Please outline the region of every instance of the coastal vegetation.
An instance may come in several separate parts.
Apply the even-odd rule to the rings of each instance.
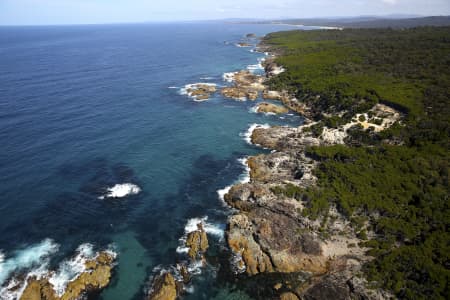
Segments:
[[[295,31],[274,33],[267,36],[262,42],[280,55],[275,61],[287,71],[270,79],[270,89],[286,90],[321,114],[315,114],[317,123],[309,129],[318,137],[325,126],[332,128],[350,122],[356,114],[367,113],[373,124],[381,124],[382,120],[371,116],[369,111],[377,102],[391,106],[404,113],[404,118],[386,130],[377,132],[370,128],[355,127],[351,129],[344,145],[309,147],[305,153],[319,162],[315,171],[318,181],[316,186],[304,189],[293,185],[272,188],[272,192],[304,201],[308,206],[302,211],[306,217],[327,219],[330,205],[336,206],[339,212],[350,220],[370,255],[375,258],[363,268],[372,286],[386,288],[400,298],[411,299],[449,299],[450,255],[449,163],[450,155],[450,27],[432,28],[425,27],[404,30],[384,29],[358,29],[319,31]],[[366,122],[366,117],[360,115],[359,122]]]

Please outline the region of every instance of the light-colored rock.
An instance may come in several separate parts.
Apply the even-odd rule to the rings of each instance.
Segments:
[[[281,293],[280,300],[299,300],[299,299],[295,294],[290,292],[287,292],[282,294]]]
[[[188,255],[191,259],[195,259],[198,257],[207,250],[209,246],[208,243],[207,235],[201,223],[199,224],[198,225],[198,230],[191,232],[187,235],[186,243],[186,247],[190,248],[189,249],[188,251]]]
[[[154,278],[152,285],[152,289],[150,295],[148,296],[148,300],[175,300],[177,297],[177,286],[174,278],[172,274],[166,272]]]
[[[256,108],[256,112],[261,113],[265,113],[282,114],[286,113],[289,111],[286,107],[278,105],[272,104],[273,103],[261,102],[263,103],[259,103]]]
[[[35,277],[30,277],[20,299],[23,300],[36,300],[40,299],[45,300],[69,300],[78,299],[83,295],[90,292],[98,291],[106,287],[110,281],[115,255],[105,251],[98,254],[96,258],[89,260],[85,263],[86,270],[73,280],[69,282],[64,292],[60,297],[55,293],[53,285],[48,280],[52,273],[46,275],[39,279]]]

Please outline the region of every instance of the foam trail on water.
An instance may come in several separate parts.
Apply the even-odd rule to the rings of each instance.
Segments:
[[[117,184],[112,187],[108,187],[107,189],[107,193],[104,195],[98,197],[99,199],[112,198],[122,198],[131,195],[135,195],[141,192],[141,188],[138,186],[134,184],[130,183],[125,183],[121,184]]]
[[[4,255],[0,261],[0,286],[4,284],[4,283],[12,273],[17,271],[29,269],[36,266],[40,265],[42,266],[46,264],[48,257],[57,252],[60,246],[51,239],[46,239],[41,242],[24,249],[19,250],[14,252],[12,257],[8,258]]]

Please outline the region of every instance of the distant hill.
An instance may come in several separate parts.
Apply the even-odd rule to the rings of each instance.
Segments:
[[[369,16],[361,16],[363,17],[347,18],[328,18],[306,19],[292,19],[257,22],[258,23],[279,23],[295,25],[316,26],[338,27],[347,28],[384,28],[388,27],[397,28],[406,28],[428,26],[450,26],[450,16],[433,16],[427,17],[405,18],[397,18],[394,16],[381,17]]]

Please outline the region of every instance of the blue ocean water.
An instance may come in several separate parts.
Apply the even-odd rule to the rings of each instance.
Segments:
[[[207,82],[225,85],[221,75],[225,72],[237,71],[255,63],[265,55],[234,46],[246,33],[262,34],[289,28],[277,26],[210,23],[181,23],[173,24],[110,25],[43,27],[0,27],[0,250],[6,262],[17,256],[17,250],[25,250],[50,238],[60,249],[50,257],[54,264],[71,255],[80,244],[89,243],[100,249],[112,243],[119,254],[117,267],[110,286],[99,295],[100,299],[141,299],[149,277],[155,267],[172,265],[179,259],[176,250],[188,219],[208,216],[208,222],[219,232],[225,228],[227,211],[216,192],[233,183],[246,171],[238,159],[265,151],[246,143],[242,136],[252,123],[294,125],[301,124],[301,118],[295,115],[269,116],[249,112],[256,102],[239,102],[216,95],[207,101],[198,103],[178,91],[188,83]],[[228,253],[218,233],[210,238],[212,246],[208,259],[210,267],[195,279],[188,299],[242,299],[252,296],[234,285],[223,265]],[[140,187],[141,193],[118,199],[98,199],[107,188],[122,183],[133,183]]]

